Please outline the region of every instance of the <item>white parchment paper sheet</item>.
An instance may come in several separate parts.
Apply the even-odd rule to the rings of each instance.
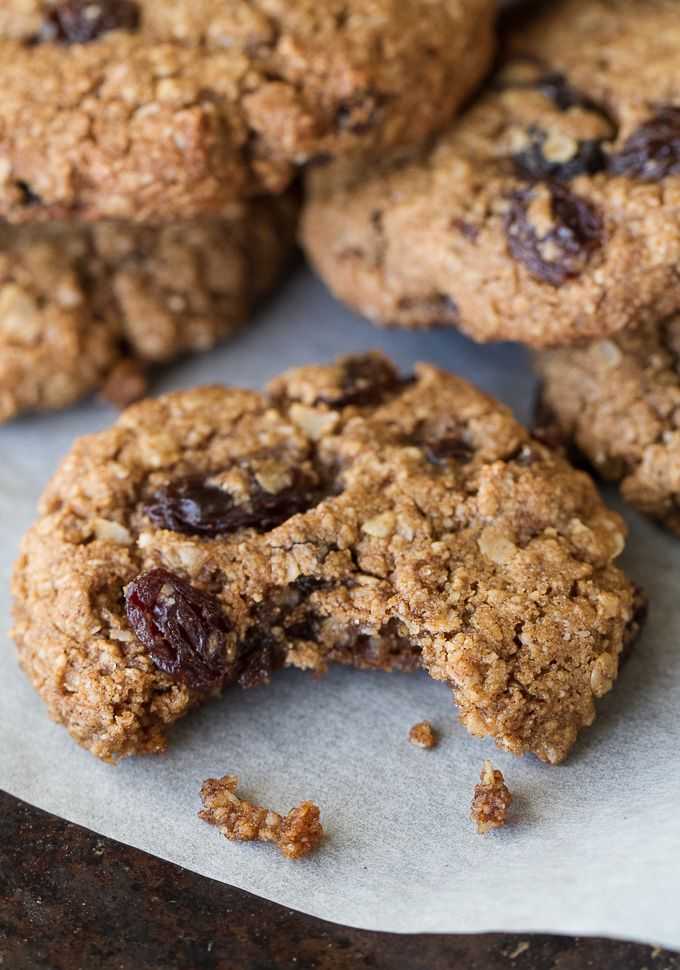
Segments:
[[[0,785],[17,797],[99,832],[206,875],[322,918],[366,928],[398,932],[547,931],[638,939],[680,949],[680,542],[626,510],[632,534],[621,562],[636,581],[648,587],[653,605],[647,631],[611,693],[601,701],[595,726],[583,731],[565,766],[548,767],[533,757],[518,760],[497,750],[492,741],[471,738],[457,721],[450,691],[421,672],[411,677],[334,668],[318,685],[303,671],[282,671],[265,689],[228,691],[222,699],[192,713],[171,731],[169,752],[165,757],[130,759],[118,767],[106,766],[75,745],[62,727],[53,724],[16,663],[12,644],[3,633],[0,643]],[[284,368],[378,345],[393,356],[405,371],[420,358],[463,373],[510,404],[524,421],[530,418],[535,385],[521,350],[507,346],[480,348],[450,330],[426,334],[379,332],[341,307],[303,270],[262,310],[255,324],[236,341],[163,373],[153,392],[213,381],[256,387]],[[0,628],[10,627],[9,575],[19,538],[32,521],[38,495],[75,436],[108,426],[116,415],[104,406],[88,403],[64,413],[26,418],[0,429]],[[304,798],[319,803],[326,835],[318,851],[295,865],[267,845],[229,843],[197,818],[199,786],[207,776],[241,774],[241,795],[284,812]],[[486,756],[503,770],[515,801],[506,828],[479,838],[468,816],[473,789]],[[408,728],[427,716],[440,736],[440,747],[428,753],[408,744]],[[607,496],[622,510],[614,489]]]

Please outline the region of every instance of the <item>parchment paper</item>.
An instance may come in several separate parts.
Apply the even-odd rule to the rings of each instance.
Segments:
[[[596,724],[582,732],[565,766],[549,767],[531,756],[518,760],[497,750],[491,740],[472,739],[458,722],[450,691],[421,672],[411,677],[334,668],[319,684],[302,671],[281,672],[268,687],[249,691],[233,689],[173,727],[167,756],[125,760],[119,767],[105,766],[70,740],[64,728],[51,723],[43,706],[16,663],[12,644],[3,633],[0,643],[0,785],[15,796],[106,835],[206,875],[314,915],[363,928],[403,932],[544,931],[638,939],[680,949],[680,644],[680,542],[625,509],[611,489],[607,497],[626,515],[632,533],[621,564],[650,591],[652,607],[647,630],[611,693],[599,703]],[[450,330],[426,334],[379,332],[338,305],[308,273],[302,270],[260,313],[254,325],[220,350],[163,372],[153,388],[155,393],[211,380],[256,387],[285,367],[312,361],[327,362],[339,353],[379,345],[405,369],[421,358],[463,373],[510,404],[524,421],[530,417],[535,386],[521,349],[508,346],[478,347]],[[10,627],[9,572],[21,533],[31,524],[38,495],[75,436],[108,426],[115,417],[113,410],[90,402],[64,413],[26,418],[0,429],[0,628]],[[196,817],[202,780],[227,773],[241,774],[241,796],[283,811],[310,797],[320,805],[326,835],[318,851],[297,864],[283,859],[270,845],[230,843]],[[479,837],[469,817],[471,797],[485,756],[503,770],[515,800],[505,829]],[[408,744],[409,727],[427,716],[441,737],[438,749],[424,752]]]

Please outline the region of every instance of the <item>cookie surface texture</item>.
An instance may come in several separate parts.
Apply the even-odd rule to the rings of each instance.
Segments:
[[[637,511],[659,521],[680,536],[680,317],[675,315],[657,324],[649,324],[594,344],[536,355],[535,362],[543,381],[542,402],[569,437],[603,477],[620,482],[623,497]]]
[[[655,322],[680,308],[677,266],[680,260],[680,25],[676,0],[560,0],[539,7],[532,20],[504,36],[504,63],[486,89],[450,130],[409,161],[402,156],[375,168],[359,163],[339,163],[310,174],[303,235],[310,258],[338,296],[376,324],[421,328],[442,324],[458,326],[478,342],[512,339],[541,348],[601,338],[647,321]]]
[[[289,195],[232,205],[220,215],[154,227],[129,223],[0,225],[0,422],[24,412],[60,408],[103,386],[115,399],[115,387],[137,368],[139,381],[147,364],[167,361],[186,352],[205,350],[246,323],[253,301],[272,284],[295,249],[297,200]]]
[[[492,736],[503,749],[557,763],[564,758],[580,727],[593,722],[595,699],[609,690],[617,673],[618,657],[636,631],[635,590],[613,561],[623,548],[625,525],[601,500],[591,479],[528,434],[506,407],[463,380],[427,364],[417,365],[414,378],[400,379],[388,359],[373,352],[328,366],[306,366],[273,380],[266,393],[207,386],[135,404],[107,431],[78,440],[41,498],[40,517],[25,537],[14,572],[15,638],[20,662],[55,718],[84,746],[105,760],[164,750],[166,729],[194,705],[231,684],[258,685],[285,664],[322,672],[330,662],[409,673],[420,665],[452,687],[463,724],[476,736]]]
[[[493,52],[495,0],[171,0],[9,0],[0,12],[0,214],[13,220],[110,217],[143,221],[169,221],[217,211],[227,204],[257,194],[282,192],[301,164],[335,155],[376,155],[395,145],[414,143],[443,127],[485,74]]]

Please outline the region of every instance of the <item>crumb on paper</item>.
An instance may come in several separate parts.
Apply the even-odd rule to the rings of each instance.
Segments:
[[[148,390],[148,383],[147,376],[148,364],[139,358],[129,357],[119,362],[110,373],[99,395],[105,400],[121,410],[145,396]]]
[[[410,743],[415,746],[426,749],[431,749],[435,747],[436,742],[432,730],[430,720],[425,720],[411,727],[409,734]]]
[[[491,761],[487,759],[484,763],[480,777],[480,783],[476,786],[472,803],[471,820],[477,823],[477,833],[482,835],[492,828],[499,828],[504,825],[509,807],[513,800],[505,783],[501,772],[493,769]]]
[[[231,841],[272,841],[285,857],[294,860],[299,860],[317,846],[323,834],[323,829],[319,819],[319,808],[311,801],[307,801],[290,810],[285,817],[276,812],[239,799],[234,793],[240,777],[227,775],[220,779],[209,778],[204,782],[200,794],[205,808],[198,816],[210,824],[217,825],[220,833]]]

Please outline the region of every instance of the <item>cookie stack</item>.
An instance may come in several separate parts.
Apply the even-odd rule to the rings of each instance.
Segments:
[[[291,249],[295,202],[285,194],[301,167],[307,168],[301,239],[310,259],[339,297],[375,323],[420,329],[450,323],[481,342],[511,338],[537,349],[548,408],[604,472],[625,477],[630,500],[678,529],[680,383],[673,348],[680,350],[678,325],[658,322],[680,307],[680,182],[680,90],[673,77],[680,41],[676,0],[558,0],[505,32],[498,70],[459,118],[452,120],[488,69],[494,47],[491,0],[195,0],[37,4],[16,0],[18,13],[0,22],[6,49],[0,122],[4,252],[0,331],[8,342],[4,417],[22,408],[55,406],[105,382],[138,391],[133,365],[209,344],[240,323]],[[461,379],[424,364],[403,378],[381,354],[369,353],[283,374],[262,393],[201,387],[130,407],[111,430],[78,441],[48,488],[14,570],[15,637],[21,663],[57,720],[85,747],[105,760],[165,750],[165,730],[189,709],[234,682],[253,687],[285,664],[323,672],[329,662],[407,672],[421,666],[452,687],[462,720],[474,735],[494,737],[502,749],[560,763],[610,685],[644,618],[644,597],[614,564],[624,545],[625,523],[604,505],[590,476],[570,466],[560,436],[524,430],[504,406]]]
[[[296,199],[288,190],[301,164],[339,154],[378,155],[395,145],[419,142],[447,122],[487,69],[493,46],[493,0],[465,0],[461,3],[385,0],[317,3],[313,0],[172,0],[14,0],[0,11],[0,86],[0,213],[8,224],[0,227],[0,422],[24,410],[62,407],[98,386],[120,405],[141,395],[145,365],[191,350],[203,350],[244,323],[253,300],[271,283],[294,249]]]

